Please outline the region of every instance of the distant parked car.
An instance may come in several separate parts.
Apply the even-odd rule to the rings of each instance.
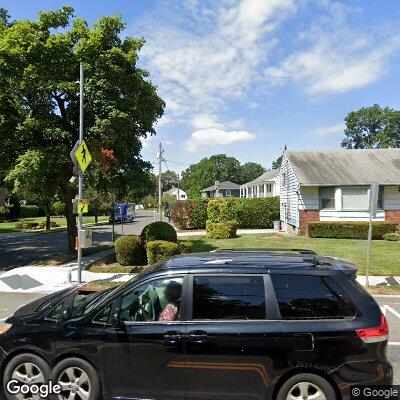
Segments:
[[[142,204],[136,204],[135,207],[136,210],[143,210],[144,209],[144,205]]]

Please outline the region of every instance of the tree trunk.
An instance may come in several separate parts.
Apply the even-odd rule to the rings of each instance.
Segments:
[[[64,199],[65,211],[65,215],[67,222],[68,244],[68,249],[71,253],[75,251],[75,242],[77,234],[76,216],[73,214],[72,201],[75,197],[75,193],[71,188],[67,188]]]
[[[46,229],[48,232],[51,228],[50,224],[51,218],[50,202],[48,199],[46,202]]]
[[[96,225],[98,222],[98,212],[97,207],[94,212],[95,222]]]

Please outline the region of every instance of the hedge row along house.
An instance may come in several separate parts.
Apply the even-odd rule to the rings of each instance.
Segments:
[[[372,182],[377,182],[380,186],[378,205],[378,212],[374,221],[383,221],[395,223],[400,227],[400,149],[358,149],[356,150],[326,151],[285,151],[279,173],[280,183],[280,216],[282,224],[282,229],[289,233],[307,234],[309,223],[319,221],[369,221],[369,187]]]

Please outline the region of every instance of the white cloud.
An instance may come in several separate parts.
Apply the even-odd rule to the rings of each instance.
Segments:
[[[176,116],[188,115],[201,112],[206,107],[209,112],[218,110],[230,100],[244,98],[250,88],[259,78],[259,68],[267,61],[269,52],[277,44],[273,34],[280,22],[296,11],[294,0],[241,0],[204,1],[186,0],[183,4],[179,3],[179,10],[173,2],[168,2],[171,23],[167,26],[160,24],[160,19],[154,16],[144,22],[143,28],[148,42],[142,51],[146,65],[152,74],[152,78],[158,85],[162,96],[166,98],[167,110]],[[179,16],[184,20],[180,26]]]
[[[202,148],[207,147],[212,147],[218,145],[223,146],[230,145],[237,142],[241,142],[253,140],[256,136],[246,131],[226,131],[219,129],[212,128],[208,129],[200,130],[193,132],[189,138],[185,141],[184,146],[185,150],[190,153],[194,153]]]
[[[222,129],[223,129],[223,124],[217,121],[216,117],[214,115],[208,114],[195,114],[191,120],[191,124],[197,129],[217,128]]]
[[[343,123],[339,123],[333,125],[317,127],[311,134],[312,136],[317,137],[325,137],[330,135],[334,135],[339,133],[343,133],[345,128],[345,124]]]
[[[355,10],[348,10],[345,6],[327,1],[323,3],[327,7],[328,14],[321,17],[311,29],[301,35],[302,39],[309,43],[309,47],[305,49],[296,51],[289,55],[276,67],[270,67],[266,69],[266,77],[276,84],[281,85],[291,82],[302,87],[310,96],[339,94],[367,86],[377,81],[388,72],[391,57],[400,50],[400,35],[393,32],[380,33],[372,30],[368,32],[360,32],[351,28],[347,17]]]

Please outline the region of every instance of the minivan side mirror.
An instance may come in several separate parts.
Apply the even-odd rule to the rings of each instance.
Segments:
[[[113,313],[111,318],[111,322],[113,327],[119,327],[119,308],[114,308]]]
[[[60,316],[60,318],[62,322],[66,322],[69,319],[70,315],[69,308],[63,310]]]

